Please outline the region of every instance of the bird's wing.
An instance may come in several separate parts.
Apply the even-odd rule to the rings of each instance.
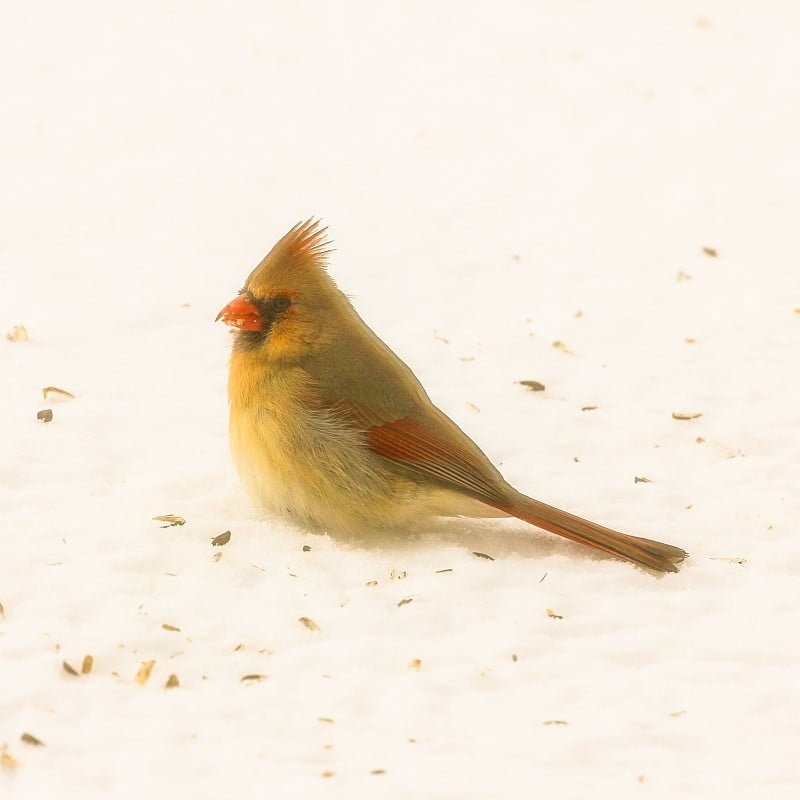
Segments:
[[[506,499],[509,486],[479,447],[451,420],[434,406],[416,409],[409,414],[397,417],[388,406],[365,402],[340,400],[329,407],[337,416],[363,432],[365,445],[376,454],[440,486],[474,498],[484,503]]]

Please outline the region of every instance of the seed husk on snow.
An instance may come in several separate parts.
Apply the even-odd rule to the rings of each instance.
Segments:
[[[152,520],[168,523],[160,527],[164,528],[175,526],[181,526],[185,524],[187,520],[177,515],[167,514],[153,517]]]
[[[81,668],[81,674],[86,675],[91,673],[93,666],[93,655],[88,654],[83,657]]]
[[[696,419],[703,416],[702,412],[687,413],[685,412],[672,412],[672,418],[678,420],[691,420]]]
[[[17,767],[19,764],[18,760],[9,753],[7,744],[3,744],[0,748],[0,766],[10,769]]]
[[[151,660],[142,663],[137,672],[134,679],[137,684],[142,685],[146,684],[150,677],[155,664],[155,660]]]
[[[538,381],[534,380],[521,380],[516,383],[527,388],[531,391],[535,392],[544,391],[546,388],[544,384]]]
[[[217,547],[226,545],[230,540],[232,531],[228,530],[214,537],[211,541],[212,546]]]
[[[64,671],[73,676],[79,676],[78,671],[73,668],[67,661],[62,661],[62,667]]]
[[[50,423],[53,419],[53,413],[52,409],[43,409],[38,411],[36,416],[37,420],[39,420],[45,423]]]
[[[42,389],[43,396],[46,400],[49,394],[54,394],[70,399],[75,399],[75,395],[68,391],[54,386],[47,386]]]
[[[170,674],[166,682],[165,689],[178,688],[180,684],[178,677],[174,674]]]
[[[7,340],[14,342],[26,341],[29,337],[26,328],[22,325],[14,325],[6,335]]]
[[[319,631],[320,629],[318,625],[311,619],[307,617],[301,617],[298,621],[307,628],[312,631]]]
[[[476,551],[473,551],[473,555],[479,558],[481,558],[486,560],[495,561],[494,557],[484,553]]]
[[[35,746],[44,746],[44,742],[43,742],[32,734],[25,732],[23,732],[20,737],[22,742]]]

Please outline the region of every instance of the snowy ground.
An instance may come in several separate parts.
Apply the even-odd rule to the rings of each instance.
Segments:
[[[800,791],[799,511],[800,193],[800,11],[795,3],[724,2],[398,3],[41,2],[7,4],[0,34],[3,122],[0,128],[0,329],[24,325],[28,341],[0,341],[0,512],[0,798],[261,797],[311,798],[684,797],[796,797]],[[227,451],[225,382],[229,334],[212,319],[275,239],[311,213],[325,218],[337,245],[330,271],[370,324],[414,368],[436,402],[469,432],[522,491],[621,529],[679,544],[693,554],[680,574],[659,579],[511,521],[450,521],[403,540],[364,542],[308,534],[257,514],[238,485]],[[179,514],[187,524],[165,528],[153,516]],[[76,398],[41,395],[46,385],[69,390]],[[515,382],[528,379],[547,385],[533,393]]]

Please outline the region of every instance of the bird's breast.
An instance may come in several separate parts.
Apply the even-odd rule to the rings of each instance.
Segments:
[[[229,383],[231,451],[242,482],[255,502],[268,512],[286,516],[312,527],[324,529],[354,530],[401,523],[415,512],[421,488],[406,478],[392,465],[369,449],[364,432],[318,403],[309,379],[302,371],[292,369],[264,373],[257,380],[244,368],[237,370],[233,362]]]

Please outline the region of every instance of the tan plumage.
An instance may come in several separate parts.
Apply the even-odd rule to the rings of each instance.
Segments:
[[[233,457],[244,485],[261,507],[319,529],[359,530],[409,527],[432,515],[516,516],[542,528],[657,571],[673,571],[686,554],[681,548],[616,532],[529,498],[509,485],[472,440],[432,403],[411,370],[370,330],[324,269],[328,243],[320,223],[310,220],[291,229],[250,274],[239,296],[225,307],[218,317],[237,329],[229,372],[230,434]]]

